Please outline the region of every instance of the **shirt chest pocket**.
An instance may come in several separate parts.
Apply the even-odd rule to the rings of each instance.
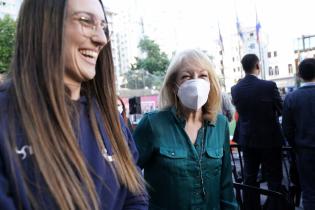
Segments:
[[[166,170],[164,171],[168,173],[168,172],[178,176],[187,176],[187,161],[188,153],[187,151],[183,149],[163,147],[160,147],[159,152],[159,154],[157,158],[157,164],[159,164],[161,169]]]
[[[217,176],[221,174],[222,161],[223,153],[223,148],[206,148],[206,154],[204,159],[205,173],[206,176],[211,177]]]

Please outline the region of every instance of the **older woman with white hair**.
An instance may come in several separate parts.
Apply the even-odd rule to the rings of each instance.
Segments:
[[[173,59],[167,71],[160,95],[160,111],[146,114],[141,121],[135,131],[134,135],[140,156],[138,164],[144,169],[144,176],[149,185],[148,189],[150,196],[150,205],[149,209],[170,210],[178,209],[182,210],[201,209],[238,209],[233,192],[233,188],[229,149],[229,131],[227,119],[218,113],[220,109],[220,87],[211,63],[206,55],[198,50],[193,49],[178,53]]]

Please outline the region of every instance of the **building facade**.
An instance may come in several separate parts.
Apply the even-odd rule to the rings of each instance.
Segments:
[[[137,0],[126,1],[123,3],[120,1],[109,0],[107,1],[102,0],[107,7],[106,9],[110,30],[112,34],[111,37],[111,41],[114,63],[115,70],[116,74],[116,79],[117,89],[118,89],[127,82],[124,75],[127,72],[131,69],[131,65],[136,62],[135,57],[139,57],[141,53],[138,48],[138,44],[143,36],[142,24],[142,20],[140,14],[138,10],[138,5]]]
[[[283,90],[287,88],[293,88],[296,84],[296,73],[295,56],[292,50],[283,49],[276,43],[269,42],[267,34],[260,32],[259,40],[257,40],[256,27],[242,28],[242,40],[238,33],[231,36],[231,39],[227,46],[224,46],[223,54],[219,48],[216,58],[216,67],[220,69],[219,74],[222,79],[224,78],[226,92],[230,92],[230,88],[237,83],[239,79],[243,78],[245,75],[241,65],[241,59],[244,55],[249,53],[256,54],[260,59],[261,74],[260,76],[262,79],[271,80],[277,83],[278,87]],[[315,48],[315,41],[314,46]]]
[[[14,19],[16,19],[17,16],[19,11],[20,6],[22,2],[22,0],[0,0],[0,18],[4,17],[5,15],[9,15]]]

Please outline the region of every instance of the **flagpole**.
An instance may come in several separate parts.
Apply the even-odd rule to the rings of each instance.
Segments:
[[[237,26],[238,40],[238,49],[239,59],[241,63],[241,47],[240,38],[244,44],[244,41],[243,32],[242,32],[240,24],[237,13],[236,14],[236,22]],[[241,78],[243,78],[243,71],[241,71]]]
[[[239,38],[238,41],[238,51],[239,57],[240,63],[242,58],[241,55],[241,46]],[[243,70],[239,71],[241,72],[241,78],[243,78]]]
[[[264,66],[265,66],[264,62],[264,58],[261,56],[263,56],[261,50],[261,46],[260,41],[258,41],[259,55],[260,61],[262,62],[261,69],[261,73],[262,79],[265,79],[266,78],[265,73],[265,71]]]
[[[265,62],[264,55],[262,51],[259,35],[260,31],[260,22],[258,21],[258,17],[257,13],[256,4],[255,5],[256,21],[256,27],[255,25],[256,30],[256,34],[258,46],[259,52],[259,57],[262,65],[261,66],[261,75],[262,79],[266,79],[265,68]]]
[[[238,51],[239,59],[239,63],[241,63],[242,56],[241,49],[241,44],[240,40],[241,38],[244,44],[244,41],[240,25],[238,17],[237,11],[236,7],[237,8],[236,0],[232,1],[234,2],[235,14],[237,22],[237,27],[238,43]],[[241,70],[240,73],[241,78],[243,78],[243,70]]]
[[[222,70],[223,82],[223,86],[225,93],[226,91],[226,83],[225,78],[226,80],[225,76],[225,72],[224,61],[223,50],[221,50],[221,54],[222,64]]]
[[[221,52],[220,50],[221,54],[220,52],[221,55],[221,59],[222,63],[221,61],[222,68],[221,66],[222,70],[221,73],[223,77],[223,85],[222,83],[225,92],[226,92],[226,88],[225,73],[224,58],[223,51],[224,53],[223,39],[221,34],[219,22],[218,23],[219,37]]]

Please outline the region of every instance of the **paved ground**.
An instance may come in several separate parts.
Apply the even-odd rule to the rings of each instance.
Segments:
[[[241,176],[241,168],[239,159],[238,155],[237,150],[233,150],[233,152],[234,162],[232,159],[232,168],[234,167],[235,170],[238,176]],[[284,177],[283,180],[283,184],[284,186],[288,186],[290,182],[288,178],[288,173],[289,163],[287,159],[285,158],[283,162],[283,173]],[[266,182],[262,182],[260,186],[262,188],[267,189],[267,184]],[[264,203],[266,199],[266,196],[262,196],[261,198],[261,202]],[[296,210],[303,210],[302,206],[301,208],[302,202],[301,200],[300,205],[300,207],[297,207]],[[235,180],[235,174],[234,172],[233,176],[234,182]]]

